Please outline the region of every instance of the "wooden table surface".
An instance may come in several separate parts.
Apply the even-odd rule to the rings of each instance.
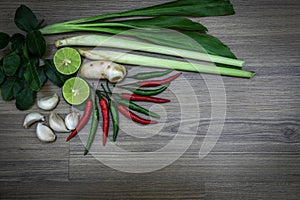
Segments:
[[[83,144],[78,137],[69,143],[65,142],[66,133],[59,134],[56,143],[44,144],[36,139],[34,127],[26,130],[22,128],[22,122],[25,114],[38,110],[35,105],[31,110],[21,112],[16,110],[13,102],[0,101],[0,199],[7,199],[78,199],[228,199],[300,199],[300,61],[299,57],[300,47],[300,2],[296,0],[277,1],[273,0],[237,0],[233,2],[236,12],[234,16],[204,18],[199,20],[208,27],[211,34],[216,36],[229,45],[238,58],[246,61],[246,69],[256,71],[256,76],[250,80],[222,77],[226,94],[226,100],[220,99],[219,105],[225,104],[227,109],[224,127],[211,151],[203,158],[199,158],[199,151],[203,144],[204,140],[208,138],[206,134],[211,121],[211,104],[208,89],[200,74],[184,73],[184,78],[188,80],[196,94],[201,117],[197,119],[185,119],[195,124],[199,123],[197,127],[186,125],[180,134],[188,136],[195,134],[192,143],[179,159],[161,169],[144,173],[133,173],[123,172],[137,169],[128,167],[124,170],[113,169],[91,155],[82,156]],[[25,4],[34,10],[39,19],[45,19],[48,24],[70,19],[74,19],[104,13],[120,11],[167,2],[167,0],[140,1],[136,0],[121,0],[117,1],[101,0],[69,0],[63,1],[51,0],[39,1],[35,0],[13,1],[1,0],[0,5],[0,31],[11,33],[18,31],[13,22],[14,12],[18,5]],[[173,140],[180,123],[176,101],[166,105],[167,115],[167,122],[160,133],[150,138],[140,138],[121,133],[117,145],[128,151],[137,152],[151,152],[163,147]],[[37,97],[40,97],[56,92],[61,96],[60,89],[48,82]],[[53,43],[58,36],[47,36],[48,55],[52,55],[55,51]],[[66,115],[71,108],[62,100],[55,112]],[[155,154],[154,163],[164,159]],[[217,138],[212,137],[206,143],[213,142]],[[122,167],[122,161],[117,161],[117,167]],[[132,163],[133,168],[138,166],[142,163]],[[165,92],[172,98],[176,97],[170,93]],[[186,144],[184,136],[181,143]],[[47,116],[50,112],[44,112]],[[126,127],[126,121],[122,124]]]

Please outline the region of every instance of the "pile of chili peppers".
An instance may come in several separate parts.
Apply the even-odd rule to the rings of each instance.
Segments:
[[[164,71],[160,71],[140,73],[130,77],[138,80],[137,82],[118,86],[115,86],[129,91],[133,93],[113,93],[110,88],[107,81],[106,88],[101,84],[102,90],[96,89],[94,99],[95,100],[89,99],[85,102],[85,108],[84,113],[75,129],[70,134],[65,141],[68,141],[78,134],[79,131],[86,125],[89,120],[90,116],[92,116],[92,122],[89,137],[85,148],[84,155],[88,153],[94,139],[100,119],[99,110],[100,108],[102,117],[103,145],[105,145],[107,140],[109,129],[109,120],[111,117],[113,128],[113,141],[115,142],[117,138],[119,130],[119,113],[137,123],[145,125],[156,124],[157,120],[145,119],[132,111],[148,116],[159,119],[161,117],[156,113],[152,112],[133,102],[138,101],[142,101],[156,103],[165,103],[170,102],[170,100],[156,97],[152,97],[161,93],[167,89],[171,82],[181,75],[183,73],[178,73],[165,79],[157,80],[145,80],[148,79],[164,76],[172,72],[174,70],[166,70]],[[159,87],[154,89],[143,89],[146,87]]]

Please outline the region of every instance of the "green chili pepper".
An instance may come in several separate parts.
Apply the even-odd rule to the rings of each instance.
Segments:
[[[129,90],[130,91],[134,93],[135,94],[146,96],[151,96],[156,95],[161,93],[169,87],[170,83],[168,83],[157,89],[151,90],[146,90],[133,88],[127,87],[118,86],[118,87]]]
[[[139,73],[134,75],[128,78],[132,78],[140,80],[153,78],[163,76],[172,72],[173,71],[174,71],[173,69],[170,69],[162,71],[147,72]]]
[[[112,119],[113,127],[113,139],[114,143],[116,141],[119,129],[119,116],[117,108],[115,104],[110,99],[109,101],[109,107]]]
[[[122,99],[116,98],[117,103],[118,103],[127,107],[131,109],[132,110],[136,111],[149,116],[154,117],[159,119],[160,117],[161,116],[144,108],[136,104],[131,101],[126,100]]]
[[[97,129],[99,121],[99,112],[96,102],[96,96],[93,104],[93,111],[92,122],[89,136],[86,147],[85,148],[84,155],[86,155],[88,153],[94,139]]]

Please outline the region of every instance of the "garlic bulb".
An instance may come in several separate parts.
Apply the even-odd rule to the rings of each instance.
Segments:
[[[67,129],[72,130],[74,130],[76,127],[79,121],[80,115],[78,112],[74,111],[70,113],[65,117],[65,124],[67,128]]]
[[[41,114],[36,112],[31,113],[27,114],[24,120],[23,125],[24,128],[28,128],[34,123],[40,121],[45,121],[45,117]]]
[[[59,101],[59,97],[55,92],[55,94],[51,96],[47,96],[42,98],[37,101],[37,106],[42,109],[45,110],[50,110],[54,109],[57,105]]]
[[[54,142],[56,140],[56,136],[50,128],[42,123],[38,123],[36,130],[36,134],[39,140],[40,140],[44,142]]]
[[[52,130],[54,130],[56,132],[69,132],[69,130],[67,129],[63,119],[57,114],[54,112],[52,112],[49,117],[49,124]]]

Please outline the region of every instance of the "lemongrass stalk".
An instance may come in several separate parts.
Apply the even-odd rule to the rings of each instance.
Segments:
[[[149,43],[130,40],[120,38],[101,35],[82,35],[59,40],[55,42],[56,47],[69,46],[97,46],[117,48],[133,50],[155,53],[174,56],[191,59],[197,60],[217,63],[239,67],[243,67],[244,61],[239,60],[220,56],[212,55],[195,51],[193,51],[164,46]]]
[[[217,67],[201,64],[181,61],[171,60],[160,58],[153,57],[149,56],[145,56],[113,51],[95,50],[87,50],[79,49],[79,51],[82,56],[92,60],[100,60],[111,61],[123,64],[137,65],[142,66],[148,66],[160,68],[166,68],[178,70],[196,72],[212,74],[217,74],[236,77],[246,78],[250,78],[254,76],[254,72],[245,71],[240,69],[229,68],[221,67]]]
[[[49,25],[40,29],[40,30],[43,35],[58,34],[67,32],[84,31],[92,31],[101,32],[114,33],[111,29],[107,29],[104,27],[118,27],[123,28],[121,27],[130,28],[137,28],[137,27],[129,25],[125,25],[121,23],[118,23],[112,22],[110,23],[100,23],[80,24],[67,24],[59,23],[51,25]],[[115,33],[115,34],[119,33],[117,32]]]

